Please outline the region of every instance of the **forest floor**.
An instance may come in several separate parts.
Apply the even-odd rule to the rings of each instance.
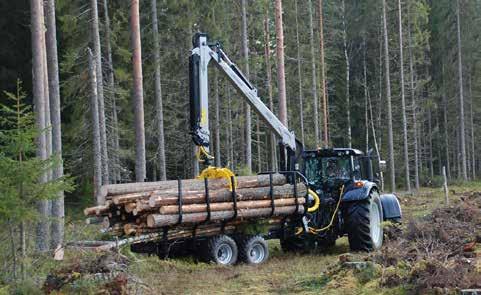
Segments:
[[[193,258],[161,260],[154,256],[144,256],[132,253],[126,248],[119,254],[102,255],[67,251],[65,261],[50,268],[50,275],[44,284],[44,290],[60,288],[62,294],[78,293],[107,294],[164,294],[292,294],[395,294],[458,293],[460,289],[481,288],[481,183],[471,183],[461,186],[450,186],[450,206],[445,206],[442,189],[424,188],[414,195],[399,194],[404,215],[402,225],[385,224],[385,244],[381,250],[370,253],[349,253],[347,238],[340,238],[334,247],[323,253],[295,254],[282,252],[278,240],[269,241],[270,257],[266,263],[258,266],[239,265],[232,267],[227,267],[195,262]]]

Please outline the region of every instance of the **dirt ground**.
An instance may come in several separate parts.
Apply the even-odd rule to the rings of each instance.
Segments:
[[[450,206],[445,206],[441,189],[424,189],[414,195],[399,194],[404,215],[402,225],[385,224],[385,244],[381,250],[371,253],[350,253],[346,238],[339,239],[334,247],[324,253],[298,254],[282,253],[278,241],[269,241],[270,259],[264,264],[257,266],[240,265],[228,267],[196,262],[191,258],[160,260],[158,258],[131,254],[126,248],[119,256],[113,254],[101,256],[89,254],[68,253],[68,262],[51,273],[44,286],[44,291],[61,290],[61,294],[77,293],[110,294],[293,294],[458,294],[460,289],[481,287],[481,183],[450,187]]]

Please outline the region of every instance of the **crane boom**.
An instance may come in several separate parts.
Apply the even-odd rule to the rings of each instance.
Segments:
[[[204,148],[207,153],[209,153],[210,138],[208,112],[208,65],[212,60],[216,66],[228,79],[252,108],[267,125],[280,139],[281,144],[292,152],[296,152],[296,139],[294,133],[289,130],[262,101],[259,97],[256,89],[247,79],[236,65],[232,62],[221,48],[220,43],[209,43],[207,34],[203,33],[196,33],[193,39],[193,48],[189,63],[190,71],[190,112],[191,132],[195,144]]]

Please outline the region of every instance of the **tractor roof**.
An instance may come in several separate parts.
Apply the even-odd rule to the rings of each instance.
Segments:
[[[357,149],[349,148],[319,148],[321,149],[311,150],[305,150],[304,153],[310,154],[315,153],[321,156],[331,157],[340,156],[361,156],[365,154],[361,151]]]

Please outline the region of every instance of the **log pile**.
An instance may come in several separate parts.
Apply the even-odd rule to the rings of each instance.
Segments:
[[[104,229],[116,236],[137,236],[163,232],[164,228],[169,228],[167,236],[168,240],[189,237],[195,229],[196,235],[202,236],[215,235],[221,232],[234,232],[238,226],[251,222],[262,222],[270,224],[279,224],[284,217],[297,213],[302,214],[304,210],[305,196],[308,188],[302,183],[288,184],[284,175],[278,174],[271,175],[246,176],[236,177],[236,183],[234,191],[229,190],[230,181],[226,179],[212,179],[206,180],[192,179],[186,180],[106,185],[101,188],[100,192],[106,200],[105,204],[84,209],[84,214],[88,216],[87,223],[100,223]]]

